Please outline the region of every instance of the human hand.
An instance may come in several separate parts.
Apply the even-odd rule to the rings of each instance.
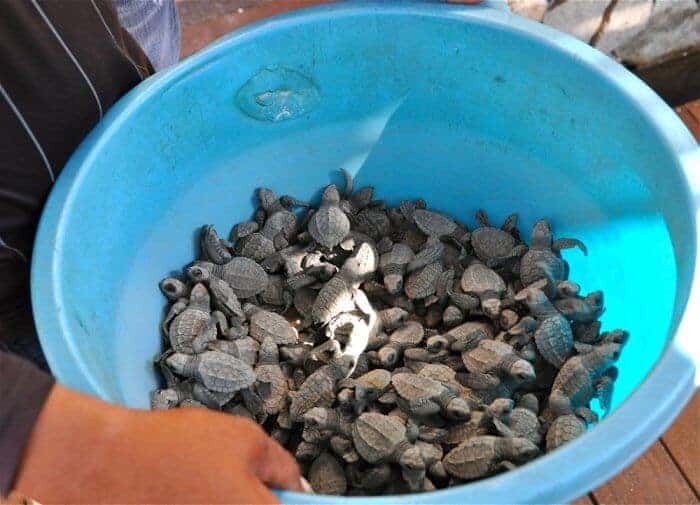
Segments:
[[[197,408],[180,409],[167,411],[139,411],[112,405],[57,385],[51,392],[34,428],[15,482],[15,490],[44,504],[62,503],[278,503],[277,499],[266,486],[300,491],[300,473],[294,458],[252,421],[240,417],[221,414]]]

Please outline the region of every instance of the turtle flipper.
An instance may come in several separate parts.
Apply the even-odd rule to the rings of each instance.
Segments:
[[[583,242],[577,239],[567,238],[556,239],[552,244],[552,251],[559,255],[561,250],[573,248],[578,247],[587,257],[588,253],[587,248]]]

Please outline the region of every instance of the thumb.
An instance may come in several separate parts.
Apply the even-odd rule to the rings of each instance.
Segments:
[[[293,456],[287,451],[277,442],[268,436],[259,428],[255,431],[257,439],[255,445],[256,449],[251,456],[250,467],[258,479],[269,486],[277,488],[301,492],[301,474],[297,463]]]

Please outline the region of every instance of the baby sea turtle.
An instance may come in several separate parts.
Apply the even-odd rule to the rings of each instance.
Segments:
[[[278,346],[271,337],[264,339],[261,345],[259,355],[259,361],[255,367],[256,385],[256,389],[262,400],[267,414],[274,415],[281,411],[287,399],[288,385],[287,379],[282,371],[279,361],[279,353]]]
[[[424,328],[420,323],[413,321],[409,321],[399,328],[392,332],[389,338],[389,342],[378,351],[378,356],[383,366],[388,367],[393,367],[398,361],[405,349],[419,345],[423,339],[425,334]]]
[[[476,219],[481,226],[472,231],[470,237],[472,247],[477,258],[490,267],[498,267],[508,260],[521,257],[527,250],[527,246],[520,243],[517,238],[517,215],[513,214],[508,217],[500,229],[492,227],[484,210],[477,211]]]
[[[231,261],[232,257],[229,250],[232,246],[229,242],[224,240],[219,237],[215,229],[212,225],[207,225],[202,228],[200,236],[200,245],[202,258],[206,261],[210,261],[215,264],[222,265]]]
[[[251,337],[261,343],[267,338],[271,338],[276,345],[293,345],[297,343],[299,338],[297,330],[281,315],[260,308],[252,304],[245,304],[244,310],[250,321],[249,332]]]
[[[337,382],[347,376],[354,364],[352,358],[346,357],[341,357],[327,365],[323,366],[307,377],[301,386],[298,391],[290,391],[291,404],[289,410],[290,417],[294,421],[301,421],[303,416],[307,411],[316,406],[323,406],[330,407],[335,400],[335,390]]]
[[[573,346],[573,335],[570,324],[549,300],[546,295],[541,289],[543,282],[539,281],[534,285],[526,288],[515,296],[515,301],[523,301],[528,307],[532,315],[536,318],[538,325],[534,335],[535,342],[538,350],[544,359],[554,366],[560,368],[571,353]]]
[[[344,495],[347,489],[347,482],[344,469],[340,462],[331,453],[323,452],[312,463],[308,473],[308,481],[315,493],[322,495]]]
[[[540,220],[533,226],[530,249],[523,255],[520,264],[520,278],[523,285],[528,286],[546,277],[545,267],[555,280],[564,280],[568,279],[569,268],[567,263],[561,257],[560,251],[566,248],[577,247],[586,255],[588,250],[580,240],[564,238],[554,241],[550,224],[544,220]]]
[[[608,370],[612,368],[619,357],[622,345],[615,343],[607,343],[596,346],[589,352],[569,358],[560,369],[552,385],[548,407],[556,417],[561,415],[568,414],[580,407],[586,406],[598,391],[596,387]]]
[[[369,244],[363,243],[354,255],[347,259],[338,273],[325,284],[318,294],[312,309],[313,320],[318,324],[326,324],[338,314],[355,310],[354,291],[365,279],[369,275],[376,271],[378,259],[374,250]]]
[[[176,352],[192,354],[203,350],[207,343],[216,339],[217,331],[217,320],[210,315],[210,298],[209,293],[203,284],[197,284],[192,289],[189,303],[184,310],[173,319],[168,328],[168,334],[171,346]]]
[[[211,276],[205,277],[203,283],[208,287],[211,297],[212,305],[218,310],[228,317],[236,317],[241,319],[245,317],[240,303],[234,291],[229,284],[225,281],[216,277]]]
[[[471,294],[479,298],[482,310],[484,314],[493,319],[497,319],[501,311],[501,299],[504,295],[506,291],[506,284],[498,273],[481,263],[475,262],[470,265],[464,272],[461,279],[461,287],[464,293]]]
[[[517,437],[529,439],[534,444],[539,445],[542,440],[542,436],[541,425],[538,416],[538,399],[532,394],[525,394],[516,407],[503,417],[496,416],[493,420],[494,426],[500,435],[511,438]]]
[[[392,383],[400,399],[399,406],[411,415],[425,416],[437,413],[441,411],[450,419],[465,419],[469,417],[470,411],[468,404],[462,399],[458,397],[457,391],[439,382],[429,378],[407,373],[399,373],[392,376]]]
[[[494,334],[492,325],[483,321],[469,321],[451,329],[444,335],[437,335],[428,339],[427,344],[428,348],[435,351],[443,348],[447,348],[456,352],[461,352],[471,350],[477,347],[480,341],[487,339],[493,339]]]
[[[410,475],[425,471],[425,465],[418,448],[410,444],[406,438],[406,428],[400,420],[392,416],[388,416],[377,413],[362,413],[353,425],[353,440],[356,450],[364,460],[372,464],[392,461],[397,463],[401,466],[403,471]]]
[[[493,340],[482,340],[475,349],[463,353],[462,358],[466,368],[471,372],[479,374],[491,374],[503,377],[510,377],[522,383],[532,381],[535,377],[535,372],[533,366],[527,361],[519,357],[515,351],[510,345]]]
[[[529,440],[522,438],[505,438],[488,436],[478,436],[467,440],[452,450],[444,457],[443,464],[449,474],[460,479],[471,480],[487,476],[502,470],[509,470],[515,467],[515,464],[527,462],[539,454],[539,449]]]
[[[180,353],[176,353],[167,358],[166,362],[177,374],[199,380],[207,389],[218,392],[234,392],[251,386],[255,381],[255,375],[253,369],[246,363],[228,354],[215,351],[207,351],[195,356]]]
[[[265,290],[268,282],[266,273],[259,264],[248,258],[237,257],[222,266],[207,262],[194,262],[187,270],[188,276],[195,282],[201,282],[205,280],[210,276],[214,276],[227,282],[233,290],[235,295],[240,298],[248,298],[257,295]]]
[[[414,259],[415,255],[409,246],[402,243],[395,243],[390,251],[380,256],[379,268],[383,276],[384,285],[388,292],[392,294],[396,294],[402,291],[405,271],[408,264]]]
[[[350,230],[350,222],[347,216],[339,207],[340,199],[340,195],[335,185],[329,185],[324,191],[322,196],[321,205],[311,218],[308,224],[308,230],[313,239],[324,248],[331,249],[340,243]]]

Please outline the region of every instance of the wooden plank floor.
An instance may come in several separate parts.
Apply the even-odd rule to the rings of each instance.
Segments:
[[[576,501],[575,505],[632,504],[700,504],[700,392],[696,392],[690,404],[667,432],[645,453],[624,471],[602,486]],[[206,2],[199,0],[177,0],[182,18],[182,57],[189,56],[213,40],[243,25],[285,11],[323,2],[329,0],[210,0]],[[676,109],[679,115],[700,141],[700,99]]]

